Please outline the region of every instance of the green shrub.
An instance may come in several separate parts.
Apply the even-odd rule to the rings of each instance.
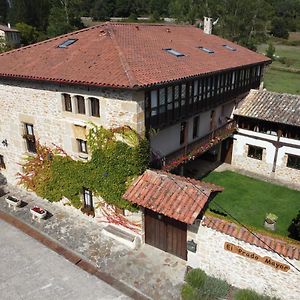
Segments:
[[[207,276],[205,272],[199,269],[194,269],[192,270],[186,274],[186,278],[185,279],[187,283],[191,286],[196,289],[202,288],[204,285],[207,279]]]
[[[267,296],[261,295],[252,290],[246,289],[241,289],[243,290],[238,290],[234,295],[234,300],[279,300],[278,298],[274,298]]]
[[[181,294],[183,300],[215,300],[221,298],[225,298],[228,293],[229,288],[229,284],[225,281],[220,280],[216,278],[212,277],[206,275],[205,272],[199,269],[194,269],[187,274],[185,279],[187,283],[182,287]]]

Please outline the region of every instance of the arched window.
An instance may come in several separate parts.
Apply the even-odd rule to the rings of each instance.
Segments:
[[[95,117],[100,117],[100,110],[99,103],[99,99],[95,98],[88,98],[90,99],[91,109],[91,115]]]

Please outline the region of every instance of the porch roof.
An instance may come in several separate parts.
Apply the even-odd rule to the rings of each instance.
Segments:
[[[123,196],[127,200],[138,205],[182,222],[189,224],[193,223],[208,201],[212,193],[223,191],[223,188],[209,183],[203,182],[193,179],[179,176],[162,171],[154,170],[146,170],[128,189]]]

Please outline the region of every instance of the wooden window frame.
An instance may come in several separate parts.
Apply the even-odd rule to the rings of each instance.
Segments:
[[[77,139],[78,146],[78,150],[81,154],[82,153],[88,154],[87,143],[87,141],[81,139]]]
[[[93,198],[92,191],[89,189],[84,187],[82,188],[83,200],[83,204],[84,208],[88,208],[92,210],[93,208]]]
[[[291,154],[287,154],[288,158],[287,157],[287,162],[286,166],[289,168],[296,169],[296,170],[300,170],[300,156]],[[293,160],[296,160],[296,162],[293,162]]]
[[[4,160],[4,156],[0,154],[0,171],[2,169],[6,169],[6,166]]]
[[[24,123],[24,129],[25,133],[23,136],[24,140],[25,138],[27,150],[28,152],[36,154],[37,152],[36,145],[36,141],[34,133],[34,125],[29,123]]]
[[[252,145],[248,145],[247,157],[252,158],[258,160],[262,160],[263,156],[263,151],[265,148],[257,146]],[[253,154],[250,153],[250,151],[251,153],[253,149]],[[262,153],[257,153],[257,151],[261,152]]]
[[[194,139],[198,137],[199,129],[199,122],[200,118],[201,117],[197,116],[193,118],[193,139]]]
[[[100,102],[98,98],[90,97],[92,98],[89,98],[91,110],[91,115],[94,117],[100,117]]]
[[[63,95],[62,93],[63,99],[64,110],[68,112],[72,112],[72,104],[71,95],[69,94],[64,93]]]
[[[80,114],[86,114],[85,104],[85,100],[83,96],[76,95],[78,96],[76,96],[77,108],[77,113]]]

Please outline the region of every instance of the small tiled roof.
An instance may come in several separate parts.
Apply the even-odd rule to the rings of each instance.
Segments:
[[[14,29],[4,25],[0,25],[0,30],[6,32],[20,32],[16,29]]]
[[[233,237],[237,239],[264,249],[270,251],[273,249],[279,254],[285,257],[292,259],[300,260],[300,246],[289,244],[279,239],[276,239],[266,235],[255,233],[256,237],[247,230],[246,229],[228,221],[217,218],[210,216],[204,216],[202,221],[202,225],[225,234]]]
[[[8,52],[0,55],[0,77],[18,78],[33,80],[49,81],[59,83],[128,88],[137,88],[164,83],[240,67],[244,66],[271,62],[268,58],[214,35],[207,35],[202,30],[192,26],[140,24],[104,23],[99,25],[64,35]],[[65,48],[57,48],[62,43],[68,39],[77,39],[75,43]],[[168,53],[165,48],[171,48],[183,53],[185,56],[177,57]],[[214,54],[209,54],[199,49],[199,45],[213,50]],[[225,44],[234,47],[237,51],[231,51],[225,48]]]
[[[272,92],[263,90],[251,90],[250,92],[240,104],[239,108],[234,112],[235,115],[253,118],[267,121],[291,125],[300,126],[300,95],[293,95],[289,94]]]
[[[223,188],[209,183],[201,182],[197,180],[179,176],[162,171],[146,170],[127,190],[123,197],[129,201],[143,207],[177,220],[188,224],[192,224],[202,210],[213,192],[219,192],[223,190]]]

